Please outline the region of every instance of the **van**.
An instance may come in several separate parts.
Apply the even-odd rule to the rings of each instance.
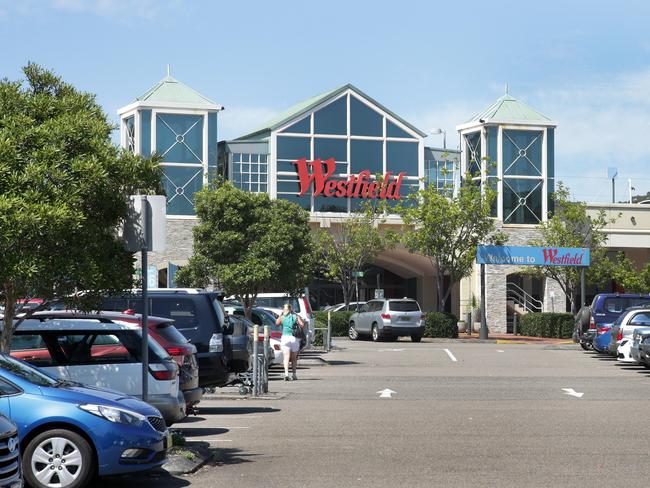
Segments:
[[[620,315],[627,309],[634,306],[644,305],[650,305],[650,295],[636,294],[600,293],[595,296],[591,305],[591,314],[589,326],[590,329],[596,329],[602,325],[612,325]]]

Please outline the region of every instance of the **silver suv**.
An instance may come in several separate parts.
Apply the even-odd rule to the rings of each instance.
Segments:
[[[355,340],[362,336],[370,336],[375,342],[387,339],[395,339],[401,336],[410,336],[413,342],[420,342],[424,332],[425,323],[424,316],[419,305],[416,300],[404,298],[402,299],[378,299],[369,301],[350,317],[349,330],[349,339]]]

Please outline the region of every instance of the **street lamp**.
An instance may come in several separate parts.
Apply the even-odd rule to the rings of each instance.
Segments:
[[[446,149],[446,131],[440,128],[434,128],[430,131],[432,135],[438,135],[443,134],[443,149]]]

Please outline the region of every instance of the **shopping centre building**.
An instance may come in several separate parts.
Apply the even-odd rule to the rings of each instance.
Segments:
[[[384,199],[391,206],[427,185],[434,185],[442,192],[454,193],[467,171],[476,180],[499,190],[494,212],[497,226],[509,235],[509,245],[525,245],[537,234],[536,226],[548,218],[555,178],[554,150],[556,124],[549,118],[507,94],[457,127],[460,137],[460,149],[433,148],[426,145],[427,134],[351,84],[345,85],[297,104],[237,139],[218,142],[218,114],[224,108],[169,75],[119,112],[121,123],[121,145],[145,157],[154,153],[161,155],[167,199],[167,252],[153,254],[150,259],[158,272],[160,285],[172,285],[175,270],[186,263],[192,252],[192,229],[196,222],[193,195],[218,175],[228,178],[238,188],[292,201],[309,211],[312,229],[326,228],[335,234],[341,223],[368,198]],[[564,310],[565,299],[557,283],[524,275],[518,267],[486,266],[486,285],[489,299],[486,315],[491,331],[506,332],[512,314],[534,310]],[[436,270],[428,259],[399,247],[383,252],[364,272],[359,299],[371,299],[379,289],[387,297],[415,297],[425,310],[436,309]],[[610,240],[613,249],[625,249],[639,264],[648,260],[650,214],[637,204],[611,210],[607,211],[625,214],[612,229]],[[454,288],[448,310],[463,316],[481,291],[476,272]],[[315,307],[343,301],[337,285],[320,280],[308,287]],[[399,216],[389,213],[382,226],[398,230],[403,225]]]

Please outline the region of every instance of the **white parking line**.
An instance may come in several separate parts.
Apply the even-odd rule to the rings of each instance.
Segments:
[[[444,350],[451,360],[453,362],[457,362],[457,359],[450,350],[445,348]]]

